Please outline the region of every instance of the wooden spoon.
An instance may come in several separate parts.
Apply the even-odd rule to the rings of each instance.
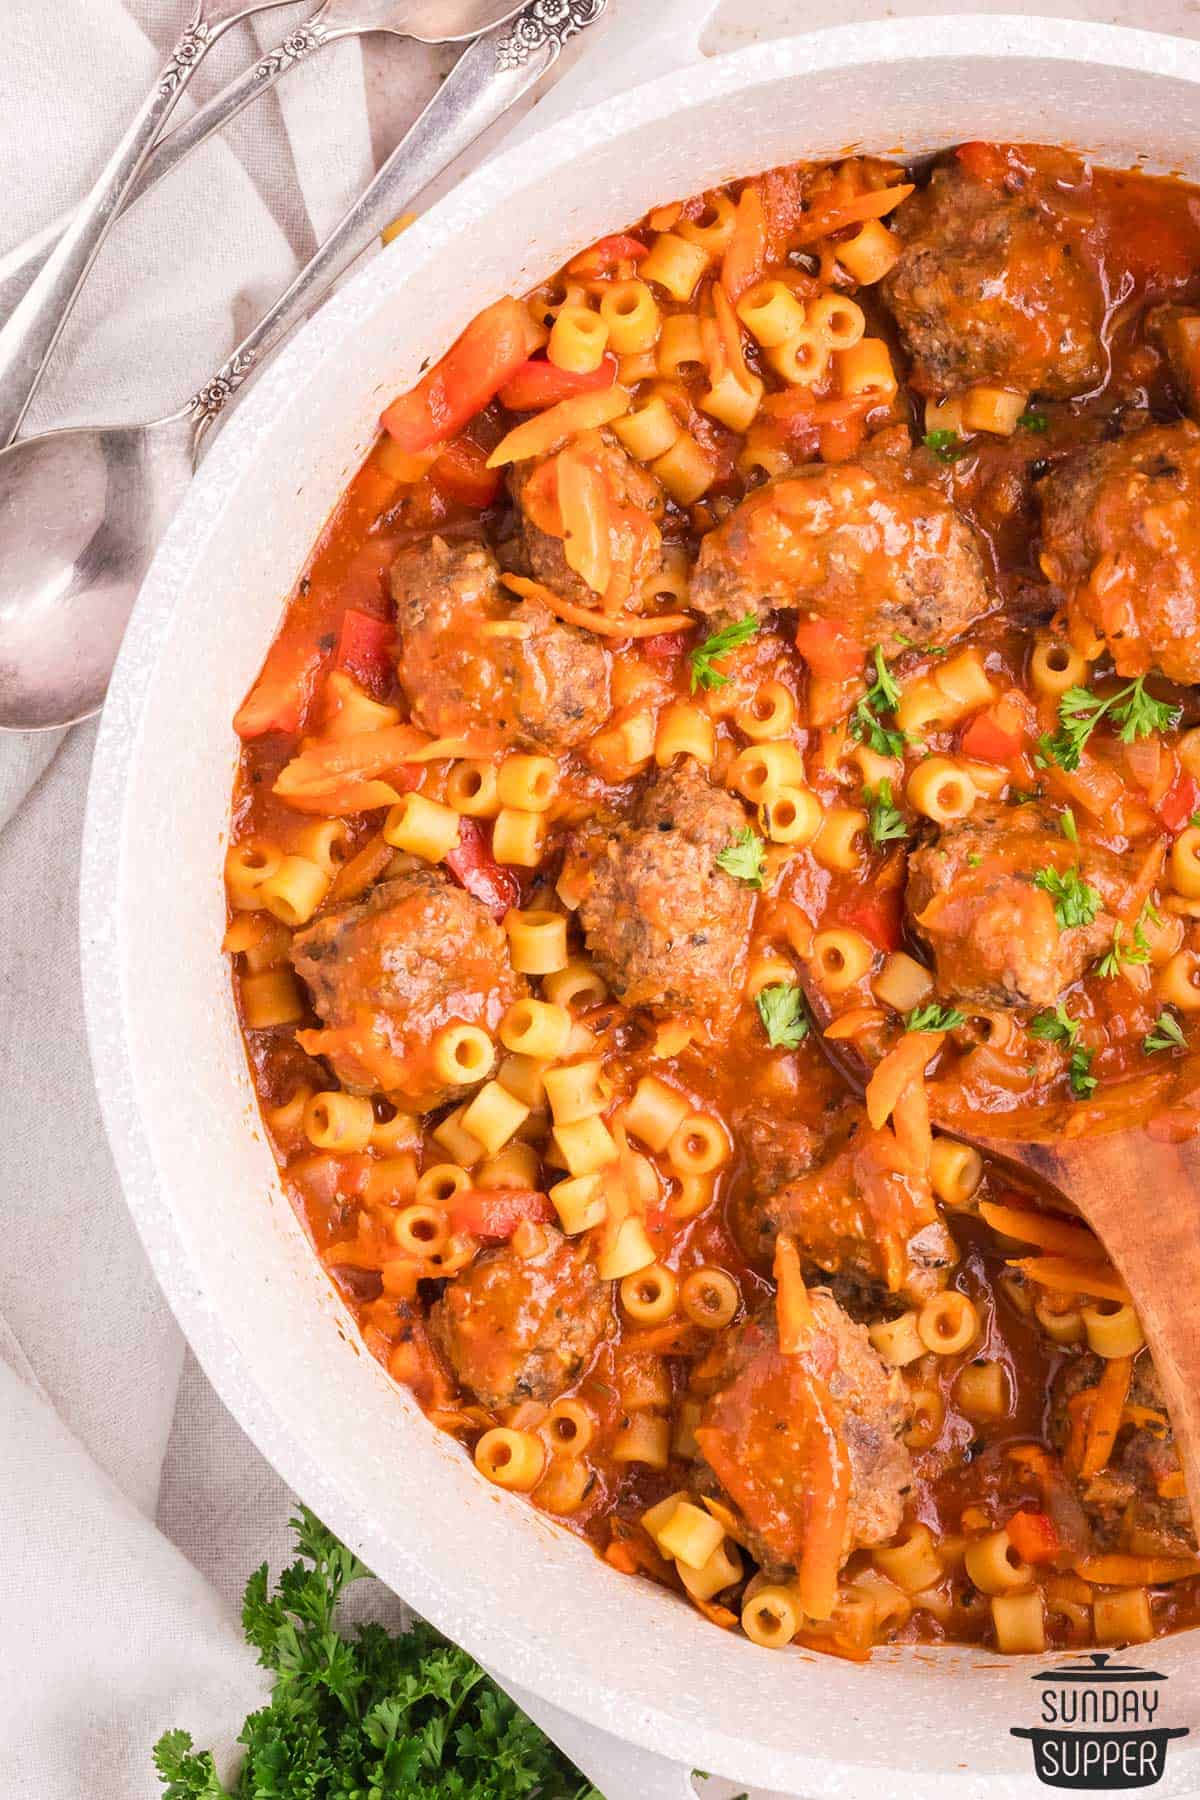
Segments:
[[[951,1103],[952,1090],[930,1082],[930,1115],[937,1127],[1055,1191],[1093,1229],[1128,1289],[1146,1337],[1171,1420],[1194,1520],[1200,1517],[1200,1058],[1175,1060],[1166,1081],[1160,1071],[1106,1087],[1101,1101],[1074,1105],[1065,1103],[986,1118]],[[831,1043],[822,1034],[831,1016],[828,1000],[806,966],[800,978],[823,1051],[842,1078],[861,1094],[870,1075],[870,1065],[847,1042]]]

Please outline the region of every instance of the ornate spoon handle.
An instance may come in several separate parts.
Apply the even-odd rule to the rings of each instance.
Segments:
[[[208,6],[198,0],[190,24],[176,44],[156,83],[25,295],[0,331],[0,448],[13,441],[80,288],[130,188],[170,112],[207,51],[230,23],[282,0],[219,0]]]
[[[557,58],[566,40],[590,25],[603,14],[608,0],[533,0],[516,19],[481,36],[465,52],[369,186],[288,289],[184,410],[194,419],[194,450],[198,456],[205,432],[266,355],[298,323],[310,313],[334,281],[409,202],[544,75]]]

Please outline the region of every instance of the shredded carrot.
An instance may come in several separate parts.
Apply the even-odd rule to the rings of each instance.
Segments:
[[[914,1173],[927,1173],[930,1167],[932,1143],[927,1087],[923,1075],[910,1082],[901,1092],[893,1110],[893,1128],[897,1142],[904,1157]]]
[[[1190,1578],[1200,1573],[1200,1562],[1195,1558],[1112,1553],[1084,1559],[1076,1564],[1076,1572],[1085,1580],[1100,1585],[1127,1586],[1159,1586]]]
[[[604,1559],[610,1566],[627,1575],[636,1575],[639,1567],[638,1561],[627,1544],[614,1541],[608,1545],[604,1553]]]
[[[722,1629],[731,1630],[737,1626],[738,1618],[730,1609],[716,1602],[702,1600],[694,1594],[689,1594],[689,1599],[708,1621]]]
[[[376,881],[395,854],[394,848],[385,842],[381,832],[371,837],[353,857],[339,868],[333,879],[327,897],[330,904],[343,902],[355,898]]]
[[[826,1634],[811,1630],[800,1630],[793,1641],[801,1646],[858,1663],[868,1663],[871,1659],[871,1648],[855,1644],[835,1633]]]
[[[1118,910],[1119,917],[1129,925],[1138,919],[1161,877],[1166,855],[1166,842],[1159,838],[1144,854],[1125,901]]]
[[[912,1081],[923,1077],[926,1068],[944,1043],[945,1032],[906,1032],[896,1045],[883,1059],[872,1076],[864,1094],[869,1121],[877,1130],[886,1123],[904,1090]]]
[[[788,1233],[780,1233],[777,1239],[773,1272],[777,1287],[776,1310],[780,1348],[785,1355],[797,1354],[808,1342],[816,1322],[803,1279],[798,1251],[794,1240]]]
[[[489,456],[486,466],[490,469],[548,454],[581,431],[595,429],[611,422],[629,411],[631,396],[628,390],[615,383],[610,387],[569,397],[517,426],[504,437]]]
[[[838,1041],[851,1038],[868,1029],[882,1024],[886,1016],[881,1008],[864,1006],[849,1010],[831,1022],[822,1034],[829,1040]]]
[[[992,1229],[1004,1236],[1068,1258],[1107,1260],[1103,1247],[1088,1227],[1039,1212],[983,1200],[979,1207],[980,1214]]]
[[[1021,1259],[1009,1259],[1009,1266],[1017,1269],[1038,1285],[1067,1293],[1088,1295],[1121,1303],[1129,1303],[1131,1295],[1110,1264],[1088,1261],[1072,1257],[1053,1255]]]
[[[729,370],[743,389],[750,390],[754,378],[745,360],[741,325],[725,289],[715,283],[710,290],[717,334],[725,368]]]
[[[762,191],[759,183],[751,182],[744,186],[737,202],[734,229],[722,261],[721,284],[728,298],[735,303],[762,275],[767,261],[767,230]]]
[[[850,1468],[846,1445],[834,1419],[832,1405],[824,1382],[810,1373],[812,1412],[808,1430],[809,1444],[808,1464],[809,1482],[807,1519],[803,1547],[798,1565],[797,1584],[802,1610],[809,1620],[828,1620],[837,1601],[839,1571],[850,1495]]]
[[[1127,1401],[1123,1409],[1122,1422],[1133,1424],[1136,1428],[1149,1430],[1158,1435],[1165,1435],[1169,1428],[1169,1422],[1165,1413],[1157,1409],[1131,1403]]]
[[[1086,1479],[1100,1472],[1108,1463],[1121,1421],[1132,1373],[1133,1359],[1127,1356],[1108,1360],[1095,1391],[1095,1398],[1088,1422],[1087,1441],[1079,1468],[1080,1476]]]
[[[902,183],[865,193],[838,207],[820,211],[815,209],[804,217],[791,239],[796,247],[808,244],[850,225],[884,217],[914,191],[914,184]]]
[[[610,615],[566,601],[542,584],[516,575],[504,574],[501,579],[505,585],[523,598],[536,598],[564,622],[613,638],[647,638],[691,627],[694,622],[689,614],[663,614],[648,618],[625,615]]]
[[[1079,1473],[1086,1452],[1089,1419],[1095,1402],[1095,1388],[1089,1388],[1072,1395],[1067,1404],[1069,1424],[1068,1441],[1063,1454],[1064,1467],[1075,1476]]]
[[[367,783],[416,760],[431,739],[411,725],[401,724],[344,737],[307,740],[302,750],[283,767],[273,787],[276,794],[293,805],[304,798],[314,798],[346,779]]]
[[[624,1346],[631,1352],[652,1352],[660,1355],[669,1354],[688,1341],[693,1334],[693,1328],[687,1321],[676,1319],[646,1330],[628,1334],[624,1340]]]
[[[568,445],[556,459],[558,501],[561,514],[564,557],[568,565],[596,595],[607,595],[613,574],[610,529],[608,488],[595,464]]]

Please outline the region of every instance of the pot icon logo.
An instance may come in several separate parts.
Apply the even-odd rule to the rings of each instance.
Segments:
[[[1038,1726],[1012,1728],[1012,1736],[1031,1740],[1037,1778],[1048,1786],[1066,1789],[1135,1789],[1153,1786],[1162,1778],[1168,1741],[1188,1735],[1188,1727],[1167,1727],[1160,1716],[1166,1676],[1158,1672],[1113,1662],[1107,1652],[1096,1652],[1083,1659],[1037,1673],[1031,1678],[1041,1685],[1038,1696],[1040,1717]]]

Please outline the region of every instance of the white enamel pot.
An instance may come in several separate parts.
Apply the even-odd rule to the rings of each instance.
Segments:
[[[431,1427],[361,1346],[284,1200],[257,1118],[222,959],[222,856],[236,746],[229,724],[320,529],[374,436],[378,413],[486,302],[545,277],[579,246],[636,218],[653,204],[788,160],[834,156],[850,146],[920,153],[967,137],[1069,143],[1105,162],[1200,175],[1200,45],[1060,20],[980,16],[906,20],[818,32],[687,67],[533,137],[468,179],[337,295],[261,377],[212,450],[158,553],[131,624],[101,727],[91,795],[83,880],[83,963],[97,1084],[129,1203],[172,1307],[222,1398],[284,1477],[393,1587],[507,1680],[647,1752],[791,1794],[869,1799],[903,1790],[924,1799],[1038,1794],[1027,1746],[1009,1728],[1035,1723],[1031,1663],[975,1651],[889,1650],[864,1668],[799,1652],[766,1653],[713,1628],[657,1588],[619,1575],[528,1505],[485,1484],[456,1443]],[[1166,1723],[1194,1728],[1169,1757],[1161,1794],[1200,1791],[1200,1666],[1193,1634],[1158,1643],[1140,1657],[1171,1676]],[[630,1792],[667,1792],[649,1772]]]

